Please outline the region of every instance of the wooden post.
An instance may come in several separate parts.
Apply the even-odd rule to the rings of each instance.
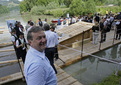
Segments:
[[[83,30],[82,39],[82,44],[81,53],[81,57],[83,57],[83,44],[84,36],[84,32]]]
[[[101,46],[101,40],[100,38],[99,50],[100,50]],[[100,31],[100,33],[101,33],[101,32]]]
[[[116,31],[116,28],[114,31],[114,34],[112,46],[114,43]]]

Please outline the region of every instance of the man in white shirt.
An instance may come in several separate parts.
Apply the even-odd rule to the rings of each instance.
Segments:
[[[55,50],[55,46],[57,46],[59,42],[58,43],[58,38],[54,32],[50,31],[50,26],[46,23],[44,26],[45,33],[47,40],[47,42],[45,52],[46,57],[49,59],[51,65],[55,71],[56,75],[57,74],[56,67],[55,69],[54,62],[54,56]]]

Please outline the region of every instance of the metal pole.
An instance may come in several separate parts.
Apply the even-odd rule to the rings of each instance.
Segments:
[[[82,44],[81,53],[81,57],[84,57],[82,56],[83,54],[83,44],[84,36],[84,32],[83,30],[82,39]]]

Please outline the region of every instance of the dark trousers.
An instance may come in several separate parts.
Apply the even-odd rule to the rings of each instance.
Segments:
[[[54,65],[54,60],[55,48],[46,48],[45,50],[45,54],[48,59],[49,59],[50,63],[54,70],[57,75],[57,71]]]
[[[105,41],[106,39],[106,32],[101,32],[101,42]]]
[[[17,55],[17,59],[20,59],[21,56],[23,63],[25,62],[26,52],[27,54],[26,50],[27,49],[21,51],[17,51],[16,53]]]

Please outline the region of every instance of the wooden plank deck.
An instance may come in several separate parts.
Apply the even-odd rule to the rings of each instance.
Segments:
[[[99,50],[99,44],[100,46],[99,39],[100,41],[100,37],[99,35],[98,44],[96,45],[92,44],[92,41],[91,41],[88,43],[84,44],[83,51],[86,53],[83,53],[83,57],[89,56],[87,55],[89,54],[93,54],[97,52],[100,52],[102,50],[104,50],[117,44],[121,43],[121,40],[115,40],[113,45],[112,42],[113,44],[114,30],[111,30],[111,31],[107,33],[107,37],[106,42],[105,42],[101,44],[101,49]],[[70,47],[68,49],[60,50],[59,52],[59,56],[62,60],[66,62],[66,64],[65,64],[60,60],[59,59],[56,61],[54,62],[60,67],[68,66],[69,64],[73,64],[72,63],[77,61],[81,59],[81,45],[79,46],[74,48],[74,49]]]
[[[58,72],[58,74],[57,74],[57,85],[83,85],[82,84],[65,72],[61,68],[56,65],[56,68]],[[8,83],[19,79],[22,79],[22,75],[21,72],[16,73],[8,76],[10,76],[2,77],[2,78],[0,78],[0,85],[2,84]],[[23,65],[23,64],[22,64]],[[23,67],[23,66],[22,66]]]

